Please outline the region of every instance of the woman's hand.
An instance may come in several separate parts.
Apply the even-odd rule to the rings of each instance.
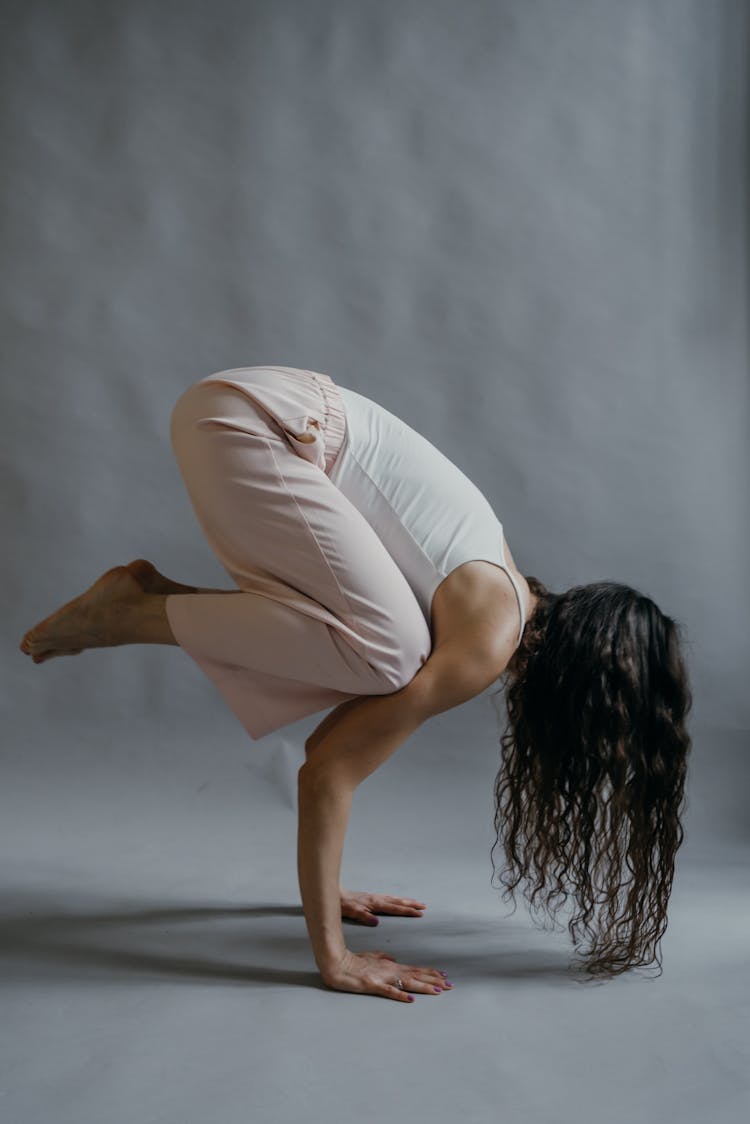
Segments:
[[[413,899],[380,894],[351,891],[340,889],[341,913],[343,918],[362,922],[374,927],[378,922],[374,914],[421,917],[426,904]]]
[[[339,961],[329,968],[323,975],[324,984],[336,990],[374,995],[409,1003],[414,999],[408,992],[436,995],[451,986],[442,972],[434,968],[425,968],[400,963],[384,951],[371,951],[356,953],[346,949]],[[399,989],[395,982],[400,977],[404,990]]]

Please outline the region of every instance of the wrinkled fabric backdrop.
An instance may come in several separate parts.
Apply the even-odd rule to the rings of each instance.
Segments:
[[[497,0],[330,0],[9,2],[2,6],[2,363],[3,637],[0,649],[3,726],[0,839],[5,860],[6,1045],[2,1085],[11,1123],[218,1119],[362,1119],[655,1120],[665,1113],[733,1121],[740,1071],[736,976],[726,973],[723,1070],[706,1049],[719,984],[693,971],[722,950],[727,967],[746,928],[711,896],[717,928],[702,933],[706,893],[748,910],[716,873],[746,868],[748,842],[750,384],[748,378],[748,5],[740,0]],[[294,840],[295,775],[316,716],[252,744],[190,659],[176,647],[130,646],[34,664],[17,649],[24,631],[114,565],[145,556],[177,581],[227,587],[231,583],[201,537],[168,442],[170,407],[186,386],[214,370],[267,363],[315,369],[374,399],[422,431],[474,480],[495,506],[518,566],[556,590],[606,577],[638,587],[684,625],[694,696],[686,844],[679,856],[663,981],[644,992],[625,980],[605,1000],[551,986],[570,952],[565,935],[540,937],[522,909],[507,923],[489,886],[492,802],[503,706],[487,694],[426,724],[355,797],[342,874],[344,884],[429,900],[422,920],[382,919],[375,934],[347,927],[349,941],[451,969],[455,993],[401,1007],[319,989],[299,907]],[[617,1017],[631,1044],[613,1046],[613,995],[627,996]],[[460,1020],[462,1076],[452,1069]],[[596,1061],[617,1054],[624,1071]]]

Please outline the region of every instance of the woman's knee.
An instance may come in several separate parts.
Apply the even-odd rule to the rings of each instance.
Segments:
[[[420,613],[419,619],[415,620],[407,635],[402,632],[402,638],[384,668],[384,676],[392,691],[400,690],[412,680],[429,657],[431,649],[431,638],[430,631]]]
[[[179,440],[186,431],[194,428],[196,422],[205,411],[200,403],[200,396],[196,391],[202,384],[198,382],[190,385],[181,393],[174,403],[171,410],[169,428],[170,438],[173,448],[177,452],[177,445]]]

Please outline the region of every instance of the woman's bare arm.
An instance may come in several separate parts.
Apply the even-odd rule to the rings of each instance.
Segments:
[[[350,985],[355,975],[351,962],[354,955],[347,951],[341,923],[339,879],[344,840],[354,789],[397,750],[407,737],[429,717],[476,695],[498,677],[509,654],[484,632],[470,626],[435,649],[413,680],[401,690],[385,696],[364,696],[344,703],[316,742],[298,776],[299,816],[298,845],[298,871],[304,912],[316,962],[324,980],[334,986],[343,973]],[[370,971],[370,983],[345,988],[387,995],[394,989],[372,984]],[[432,990],[431,986],[412,983],[412,990]],[[426,978],[438,973],[436,969],[420,969]],[[365,970],[357,963],[355,971]]]
[[[403,690],[382,696],[363,696],[354,702],[329,730],[298,774],[298,872],[303,908],[317,966],[325,980],[346,950],[341,921],[340,870],[345,835],[353,794],[358,784],[388,758],[424,720],[407,685]]]

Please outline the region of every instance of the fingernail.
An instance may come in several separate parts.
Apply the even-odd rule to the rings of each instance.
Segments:
[[[408,997],[408,1001],[411,1002],[415,1001],[414,1000],[414,996],[413,995],[409,995]]]
[[[442,992],[442,988],[436,986],[432,989],[437,993],[441,993]]]
[[[445,982],[446,985],[451,987],[453,986],[451,982],[452,981],[450,981],[446,979]]]
[[[440,970],[440,974],[444,977],[448,976],[447,975],[447,972]]]

